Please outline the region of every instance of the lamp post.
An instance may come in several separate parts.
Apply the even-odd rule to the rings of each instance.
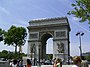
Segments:
[[[82,53],[81,42],[81,36],[85,35],[84,34],[83,32],[78,32],[77,31],[76,36],[79,36],[80,46],[79,47],[80,51],[80,55],[82,58]]]

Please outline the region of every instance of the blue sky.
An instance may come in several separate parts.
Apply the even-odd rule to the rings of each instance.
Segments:
[[[67,15],[67,13],[68,11],[74,9],[71,6],[71,4],[75,2],[75,0],[0,0],[0,28],[5,29],[3,30],[7,30],[9,29],[11,25],[22,26],[26,28],[26,27],[30,25],[29,24],[28,22],[33,19],[44,18],[48,18],[63,17],[67,16],[67,18],[68,18],[71,29],[70,36],[70,51],[71,55],[79,55],[79,38],[76,36],[74,35],[79,31],[81,31],[85,33],[84,37],[83,35],[82,38],[82,48],[83,52],[90,52],[90,43],[89,45],[90,39],[90,30],[89,26],[87,22],[83,23],[79,23],[79,19],[74,17],[75,16],[71,16]],[[14,51],[14,47],[10,46],[3,45],[3,42],[0,42],[0,51],[7,49],[7,50]],[[23,47],[23,52],[27,53],[27,42]],[[49,53],[53,51],[48,50]],[[50,40],[48,44],[52,41]]]

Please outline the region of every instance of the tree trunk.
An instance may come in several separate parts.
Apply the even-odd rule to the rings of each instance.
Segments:
[[[15,45],[15,53],[17,53],[17,45]]]

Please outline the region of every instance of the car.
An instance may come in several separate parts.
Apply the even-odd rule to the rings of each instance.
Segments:
[[[52,64],[51,60],[47,60],[43,63],[46,65],[52,65]]]
[[[86,62],[88,63],[89,64],[90,64],[90,60]]]

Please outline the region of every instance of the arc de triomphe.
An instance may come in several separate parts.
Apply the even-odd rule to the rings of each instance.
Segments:
[[[69,23],[67,17],[58,17],[56,18],[48,18],[38,19],[32,20],[29,22],[29,26],[27,27],[28,29],[29,34],[28,45],[28,56],[32,58],[35,58],[39,60],[41,59],[45,59],[46,57],[46,42],[49,38],[53,38],[53,58],[60,58],[65,61],[68,61],[69,60],[70,52],[70,48],[69,43],[70,45],[69,36],[70,28]]]

